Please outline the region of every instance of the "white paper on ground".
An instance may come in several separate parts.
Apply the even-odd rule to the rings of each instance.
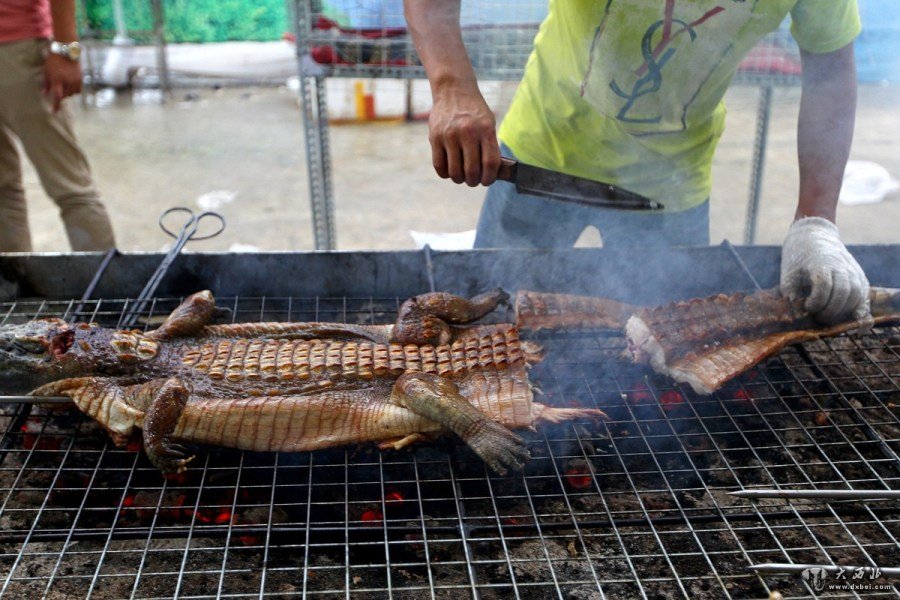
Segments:
[[[246,252],[259,252],[260,248],[254,245],[239,243],[236,242],[231,244],[227,252],[241,253]]]
[[[874,162],[868,161],[858,161],[852,160],[847,163],[842,184],[839,200],[840,204],[851,205],[865,204],[881,202],[889,194],[900,188],[900,183],[892,177],[886,168]]]
[[[217,210],[226,204],[233,202],[238,195],[238,191],[226,190],[214,190],[203,194],[196,199],[196,203],[202,210],[207,211]]]
[[[471,230],[460,232],[422,232],[411,230],[409,232],[417,248],[422,248],[427,243],[432,249],[439,250],[461,250],[472,249],[474,245],[476,230]]]

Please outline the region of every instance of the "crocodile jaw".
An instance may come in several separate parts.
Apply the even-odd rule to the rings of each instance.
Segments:
[[[7,325],[0,328],[0,381],[4,390],[14,393],[25,393],[40,385],[56,378],[55,359],[68,351],[74,339],[74,333],[69,325],[60,319],[43,319],[16,325]]]

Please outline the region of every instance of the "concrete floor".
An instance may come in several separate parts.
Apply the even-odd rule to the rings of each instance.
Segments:
[[[305,251],[313,248],[300,111],[293,93],[285,88],[250,88],[220,90],[176,91],[172,100],[161,106],[150,92],[137,92],[86,104],[70,101],[80,139],[91,160],[97,182],[112,216],[121,251],[161,250],[168,241],[155,224],[161,211],[180,204],[198,209],[198,198],[212,192],[229,191],[205,197],[228,219],[228,229],[216,239],[189,244],[187,250],[215,251],[248,249]],[[484,191],[439,180],[431,169],[425,123],[382,123],[331,127],[338,249],[398,249],[415,247],[408,230],[451,232],[474,229]],[[743,236],[758,95],[757,88],[737,87],[728,94],[728,126],[715,159],[711,227],[712,243],[727,239],[739,244]],[[780,244],[794,212],[797,186],[795,131],[799,89],[776,89],[756,242]],[[877,161],[900,179],[900,87],[862,87],[852,159]],[[894,191],[883,203],[839,208],[838,220],[847,243],[900,243],[900,193]],[[54,206],[44,194],[29,164],[25,175],[36,251],[67,251],[67,244]],[[581,245],[597,245],[599,235],[583,235]]]

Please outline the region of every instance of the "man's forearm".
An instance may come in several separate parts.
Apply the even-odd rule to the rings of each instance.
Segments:
[[[53,24],[53,35],[54,39],[60,42],[71,42],[77,40],[76,8],[75,4],[75,0],[50,0],[51,12]]]
[[[796,217],[817,216],[834,221],[844,171],[850,150],[854,126],[856,103],[856,75],[853,48],[851,44],[844,48],[828,54],[803,53],[803,83],[798,125],[798,156],[800,172],[800,189]]]
[[[477,89],[477,81],[463,42],[459,20],[460,10],[460,0],[405,0],[405,14],[417,51],[422,62],[435,95],[448,88],[460,88]]]
[[[432,152],[432,163],[438,176],[471,186],[492,184],[497,176],[501,160],[496,131],[496,119],[479,90],[476,77],[464,45],[459,20],[460,0],[405,0],[405,15],[418,53],[425,68],[431,87],[433,103],[429,119],[429,142]]]

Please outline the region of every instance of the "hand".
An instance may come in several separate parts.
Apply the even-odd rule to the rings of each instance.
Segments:
[[[863,319],[870,315],[869,292],[869,283],[862,269],[840,240],[838,229],[832,222],[820,217],[808,217],[799,219],[793,223],[783,245],[781,268],[781,291],[794,302],[805,298],[804,308],[825,324],[837,323],[851,319]]]
[[[49,54],[44,63],[44,80],[43,91],[51,101],[54,114],[59,111],[63,99],[80,92],[82,88],[82,74],[80,64],[65,57],[55,54]]]
[[[500,162],[500,151],[497,139],[495,116],[475,86],[474,90],[454,88],[435,95],[435,100],[429,119],[429,140],[431,144],[433,164],[436,172],[442,178],[449,178],[456,183],[465,183],[472,187],[480,184],[487,186],[496,180]]]

